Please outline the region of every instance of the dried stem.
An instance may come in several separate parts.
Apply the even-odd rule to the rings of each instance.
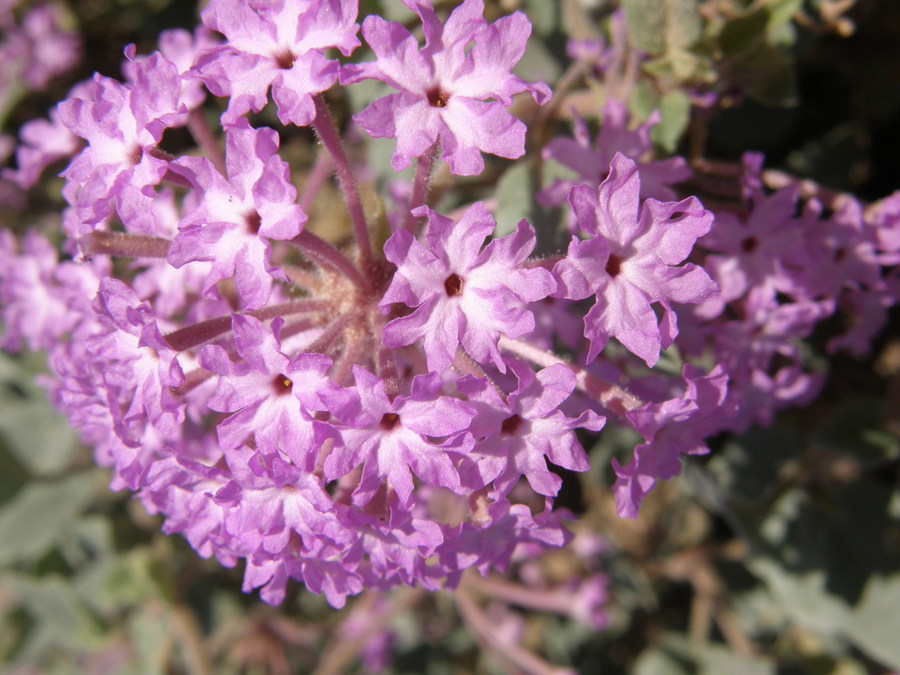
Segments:
[[[188,671],[197,675],[214,675],[214,667],[208,655],[199,624],[193,612],[184,605],[178,605],[173,608],[171,617],[172,621],[172,627],[171,634],[176,642],[183,650]]]
[[[355,661],[360,650],[376,635],[383,630],[391,619],[419,601],[425,592],[417,588],[407,588],[392,594],[392,606],[382,611],[372,611],[372,606],[379,596],[367,591],[354,605],[354,611],[347,620],[355,619],[358,612],[368,620],[364,628],[349,638],[337,636],[324,648],[322,657],[312,675],[338,675],[347,672],[348,666]]]
[[[571,670],[558,668],[548,663],[536,655],[516,645],[499,638],[490,620],[484,613],[467,590],[464,583],[452,593],[461,616],[478,642],[503,658],[526,675],[553,675],[572,674]]]

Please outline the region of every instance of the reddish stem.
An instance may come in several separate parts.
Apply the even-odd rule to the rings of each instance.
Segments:
[[[359,251],[362,269],[369,269],[372,261],[372,249],[367,225],[355,179],[339,133],[330,114],[323,96],[319,94],[314,99],[316,110],[316,117],[313,124],[315,131],[331,156],[348,208]]]
[[[93,255],[104,254],[118,257],[131,258],[166,258],[171,241],[161,238],[125,233],[95,231],[81,238],[79,242],[85,255]]]

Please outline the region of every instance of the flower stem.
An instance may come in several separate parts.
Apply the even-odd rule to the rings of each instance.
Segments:
[[[413,233],[417,218],[412,214],[412,210],[425,204],[435,158],[437,154],[439,142],[436,142],[418,158],[413,186],[410,196],[402,228]]]
[[[166,335],[164,339],[172,349],[179,352],[202,344],[231,330],[231,316],[224,316],[211,319],[187,326]],[[307,300],[300,300],[266,307],[246,314],[262,321],[292,314],[323,311],[328,308],[329,304],[323,301]]]
[[[473,634],[477,641],[486,647],[493,650],[520,671],[529,675],[560,675],[564,673],[568,675],[574,671],[566,669],[557,668],[530,652],[517,645],[502,639],[498,636],[494,625],[481,609],[467,590],[464,583],[454,591],[453,596],[462,618]]]
[[[308,213],[316,197],[324,184],[334,169],[330,154],[327,152],[319,152],[305,182],[300,200],[300,206],[304,213]]]
[[[359,251],[361,265],[363,269],[369,269],[372,261],[372,252],[368,229],[359,194],[349,162],[338,131],[330,114],[323,96],[319,94],[314,97],[316,112],[314,123],[314,129],[331,156],[336,172],[348,206],[351,221]]]
[[[105,254],[118,257],[131,258],[166,258],[171,242],[170,240],[154,237],[124,233],[96,231],[82,237],[79,243],[85,255]]]
[[[305,351],[308,353],[326,353],[335,341],[353,320],[358,318],[356,312],[340,315],[326,325],[323,331]]]
[[[368,284],[359,271],[347,257],[331,244],[320,237],[304,229],[299,235],[290,241],[304,251],[316,263],[325,265],[339,272],[349,279],[353,284],[362,289],[366,288]]]
[[[313,671],[313,675],[339,675],[348,671],[350,666],[358,657],[360,651],[381,631],[385,628],[394,617],[420,601],[425,594],[425,590],[418,588],[405,588],[389,596],[387,605],[378,607],[377,611],[373,611],[379,595],[369,590],[354,604],[343,625],[360,625],[359,629],[355,630],[351,636],[347,636],[346,631],[333,631],[331,639],[321,652],[321,658]]]
[[[576,377],[576,388],[598,402],[605,408],[621,418],[625,418],[629,412],[643,406],[644,402],[633,394],[615,384],[607,382],[554,353],[542,350],[524,341],[501,337],[499,343],[500,348],[513,353],[540,367],[546,367],[560,363],[571,369]]]
[[[466,585],[471,588],[498,600],[541,612],[552,612],[565,616],[571,615],[572,603],[571,594],[561,594],[557,589],[533,589],[495,577],[483,578],[477,575],[471,575],[466,578]]]
[[[206,156],[221,175],[226,175],[226,167],[224,155],[220,149],[206,117],[201,109],[195,108],[189,112],[187,125],[188,129],[205,156]]]

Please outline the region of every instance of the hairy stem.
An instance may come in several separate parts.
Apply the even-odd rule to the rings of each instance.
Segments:
[[[417,218],[412,214],[412,210],[426,203],[426,198],[429,187],[434,163],[440,142],[436,142],[418,158],[413,186],[403,224],[403,229],[414,233]]]
[[[542,612],[552,612],[565,616],[571,615],[572,605],[571,593],[562,594],[552,589],[533,589],[496,577],[483,578],[476,575],[471,575],[466,580],[466,585],[481,593],[502,601]]]
[[[171,242],[166,239],[135,234],[95,231],[83,237],[79,241],[83,253],[88,256],[102,254],[126,258],[166,258]]]
[[[311,208],[316,197],[330,175],[334,168],[329,152],[320,152],[317,155],[314,163],[306,179],[300,199],[300,207],[307,214]]]
[[[222,175],[226,175],[226,165],[224,156],[210,127],[208,120],[201,109],[195,108],[189,112],[187,127],[194,139],[205,156]]]
[[[362,269],[369,269],[372,259],[372,251],[368,228],[354,177],[338,131],[330,114],[323,96],[319,94],[314,99],[316,110],[316,117],[314,121],[314,129],[331,156],[349,210],[351,222],[358,246]]]
[[[343,275],[355,285],[361,289],[367,288],[368,284],[359,271],[347,257],[331,244],[320,237],[308,231],[304,230],[296,237],[289,241],[301,249],[317,264],[327,266]]]
[[[187,326],[168,334],[164,338],[173,350],[182,351],[198,346],[231,330],[231,316],[224,316],[211,319]],[[324,311],[330,306],[328,302],[314,300],[299,300],[265,307],[259,310],[248,312],[247,315],[263,321],[277,317],[301,313],[308,313]]]
[[[338,337],[339,337],[352,321],[359,318],[359,313],[355,313],[344,314],[337,317],[326,326],[323,331],[305,351],[308,353],[326,353]]]
[[[576,377],[576,388],[598,402],[605,408],[621,418],[626,417],[629,412],[644,405],[643,401],[631,393],[615,384],[607,382],[591,374],[584,369],[553,353],[542,350],[524,341],[510,339],[502,336],[499,342],[499,347],[515,354],[540,367],[546,367],[559,363],[563,364],[572,370]]]

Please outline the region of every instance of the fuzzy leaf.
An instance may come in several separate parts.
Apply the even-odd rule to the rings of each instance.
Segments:
[[[651,55],[659,55],[669,51],[684,49],[692,45],[699,38],[702,31],[702,22],[699,14],[696,0],[623,0],[629,37],[636,46]]]
[[[3,544],[0,548],[0,566],[36,560],[68,534],[78,516],[91,501],[98,486],[97,472],[84,472],[58,481],[34,483],[23,488],[12,501],[0,508],[0,540]]]

